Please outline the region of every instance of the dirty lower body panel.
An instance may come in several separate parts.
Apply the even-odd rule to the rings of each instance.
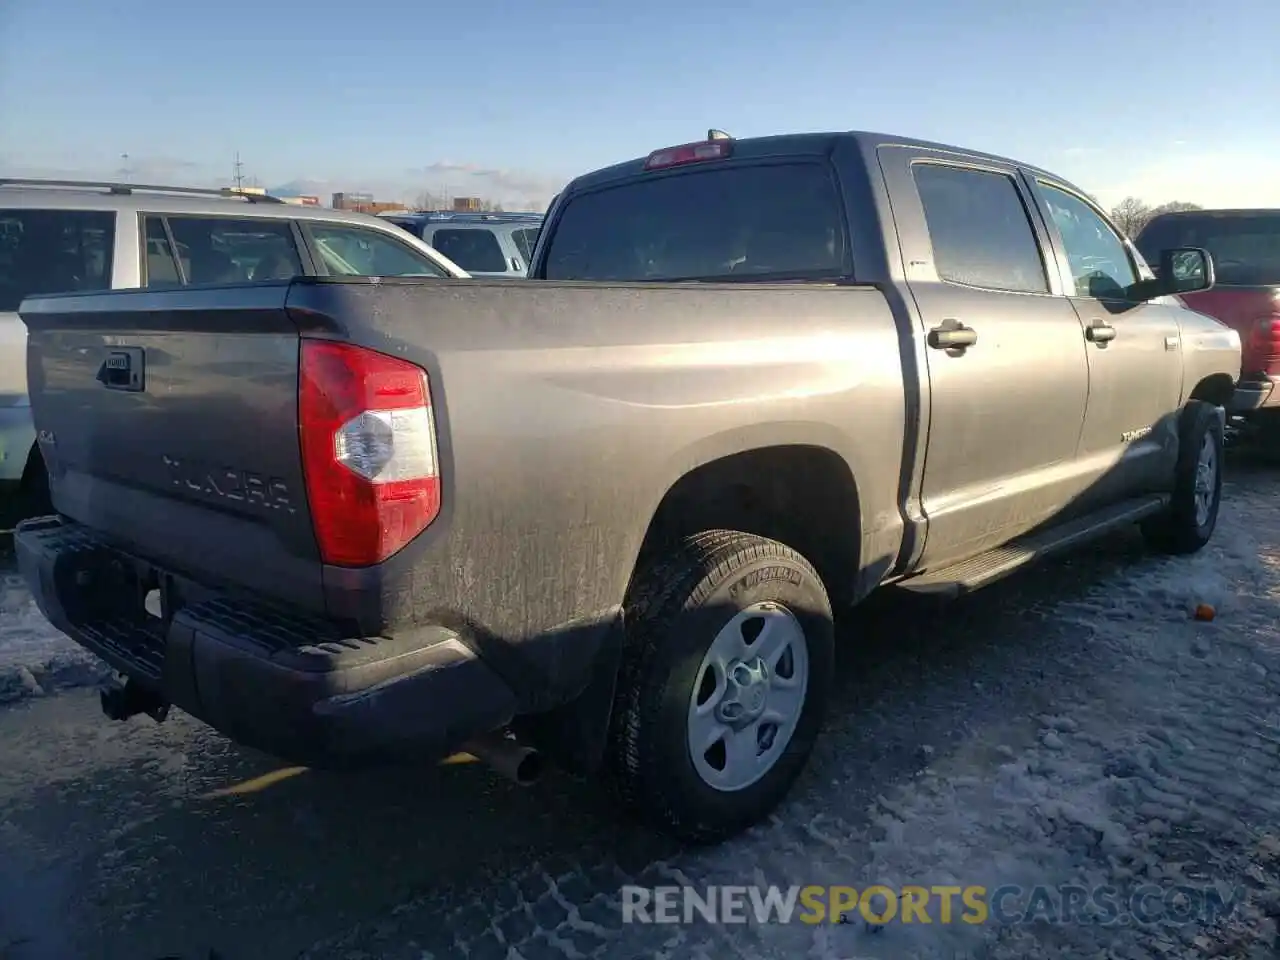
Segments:
[[[171,703],[239,742],[294,762],[315,766],[347,766],[438,758],[472,737],[507,725],[517,703],[509,686],[453,632],[442,626],[421,627],[395,637],[352,637],[330,622],[280,609],[257,599],[225,594],[155,566],[103,542],[86,528],[56,516],[21,523],[14,540],[20,569],[41,612],[58,629],[128,678],[128,696],[113,702],[119,712],[161,714]]]

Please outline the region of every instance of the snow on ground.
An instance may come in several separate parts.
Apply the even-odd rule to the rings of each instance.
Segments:
[[[105,665],[52,627],[38,610],[19,574],[13,571],[11,558],[3,556],[0,560],[8,569],[0,573],[0,705],[34,695],[41,695],[59,688],[94,682],[105,673]]]
[[[629,871],[616,863],[564,866],[536,864],[476,891],[470,904],[437,893],[397,906],[391,915],[315,944],[306,958],[612,958],[813,958],[819,960],[926,958],[1185,958],[1217,956],[1255,960],[1280,956],[1275,922],[1280,914],[1280,513],[1270,484],[1229,490],[1214,543],[1193,558],[1137,557],[1077,596],[1040,611],[1040,628],[1053,634],[1040,668],[1049,704],[1041,713],[978,718],[943,749],[918,745],[930,762],[860,810],[858,785],[840,778],[803,788],[772,822],[721,848],[686,852]],[[620,885],[753,884],[845,885],[1022,887],[1000,905],[1037,922],[942,923],[934,900],[931,923],[739,924],[622,925]],[[836,719],[825,740],[850,756],[844,766],[857,769],[870,739],[891,736],[872,715]],[[1119,908],[1119,923],[1089,923],[1064,913],[1063,886],[1077,886]],[[1209,883],[1234,910],[1206,914]],[[912,731],[901,731],[879,757],[906,751]],[[1216,606],[1214,622],[1199,622],[1190,615],[1198,602]],[[1052,895],[1033,913],[1031,891],[1038,885]],[[841,774],[841,763],[819,757],[818,766]],[[967,680],[976,689],[1000,677]],[[1181,885],[1196,902],[1174,896]]]
[[[1155,558],[1124,544],[1097,546],[1118,556],[1080,563],[1079,589],[1053,588],[1054,601],[1027,602],[1014,586],[939,612],[949,642],[966,648],[941,670],[948,649],[922,645],[924,665],[899,655],[890,674],[858,659],[841,663],[844,691],[806,777],[773,821],[722,847],[670,853],[657,846],[637,863],[596,849],[552,863],[515,859],[467,888],[444,877],[380,914],[314,942],[299,958],[357,960],[608,958],[785,960],[1127,958],[1276,957],[1280,891],[1280,525],[1274,478],[1231,484],[1213,544],[1192,558]],[[942,923],[934,900],[931,923],[827,924],[622,924],[620,886],[756,884],[1019,887],[1003,906],[1028,909],[1030,889],[1112,889],[1110,901],[1123,908],[1132,892],[1193,889],[1202,902],[1209,883],[1236,909],[1215,919],[1111,924],[1045,921],[1064,901],[1042,901],[1032,922]],[[40,619],[11,576],[4,586],[5,658],[23,657],[35,682],[76,656]],[[967,615],[981,631],[996,623],[1001,635],[961,641]],[[892,614],[852,628],[893,634]],[[1213,623],[1191,618],[1198,602],[1217,607]],[[995,617],[980,611],[992,603],[1009,605]],[[879,684],[847,679],[860,670]]]

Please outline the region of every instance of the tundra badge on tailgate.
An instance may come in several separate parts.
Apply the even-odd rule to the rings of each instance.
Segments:
[[[125,347],[111,350],[100,367],[96,379],[109,389],[137,392],[145,390],[145,379],[144,372],[145,360],[143,347]]]

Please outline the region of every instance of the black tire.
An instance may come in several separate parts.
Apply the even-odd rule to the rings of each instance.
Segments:
[[[834,662],[834,635],[830,602],[819,575],[801,555],[781,543],[740,532],[715,530],[687,538],[637,577],[627,604],[627,636],[611,724],[608,768],[615,790],[626,807],[648,824],[686,843],[707,844],[726,840],[765,818],[784,798],[806,764],[822,725]],[[747,608],[769,601],[799,624],[808,661],[807,686],[792,733],[771,768],[756,781],[731,792],[711,786],[697,770],[688,743],[688,712],[703,660],[719,631]]]
[[[1142,529],[1149,546],[1161,552],[1179,555],[1195,553],[1209,543],[1215,529],[1220,507],[1223,481],[1222,473],[1224,441],[1219,409],[1213,405],[1199,401],[1190,401],[1181,416],[1178,460],[1176,465],[1172,500],[1168,509],[1144,522]],[[1197,476],[1199,471],[1201,451],[1206,443],[1210,444],[1214,460],[1211,472],[1212,491],[1206,515],[1202,521],[1197,515]]]

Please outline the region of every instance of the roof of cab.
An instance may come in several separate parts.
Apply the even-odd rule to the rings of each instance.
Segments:
[[[782,156],[824,156],[832,150],[838,141],[854,142],[865,152],[884,146],[906,146],[956,154],[961,157],[1016,165],[1035,174],[1078,189],[1059,175],[1019,160],[953,145],[896,135],[864,131],[836,131],[777,135],[739,139],[733,139],[733,152],[730,160],[753,159]],[[578,176],[566,187],[566,191],[595,187],[643,174],[647,154]],[[666,149],[674,145],[661,145],[654,149]],[[701,164],[689,166],[690,171]]]

